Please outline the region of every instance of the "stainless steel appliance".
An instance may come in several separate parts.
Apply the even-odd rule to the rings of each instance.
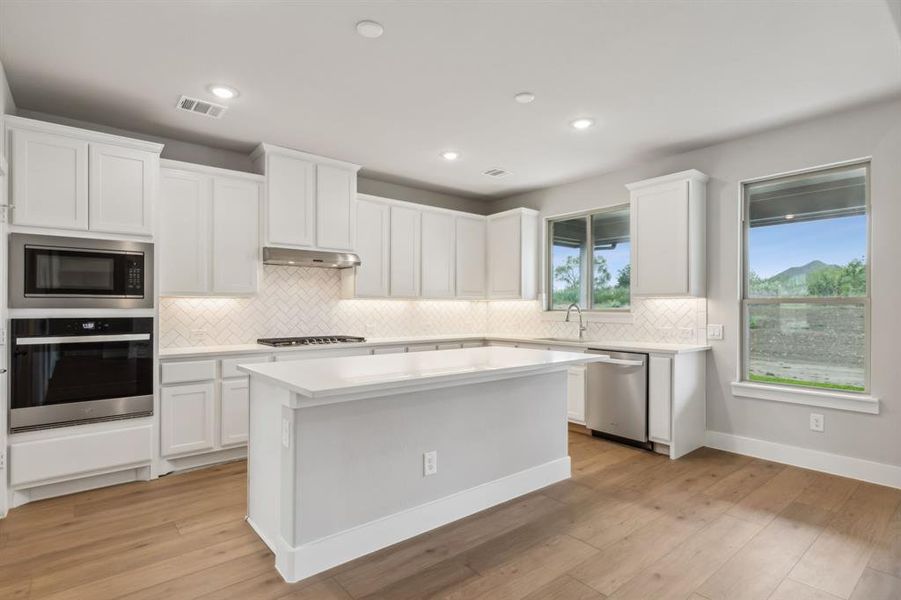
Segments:
[[[10,431],[21,431],[94,421],[150,415],[153,410],[153,319],[147,318],[88,318],[11,319],[10,396]]]
[[[588,363],[587,371],[586,423],[593,433],[645,447],[650,447],[648,436],[648,355],[591,348],[588,353],[609,355],[602,362]]]
[[[359,256],[353,253],[345,252],[322,251],[273,247],[263,247],[263,263],[269,265],[329,268],[343,269],[355,267],[361,264]]]
[[[9,237],[9,308],[153,308],[153,245],[148,243],[12,233]]]
[[[318,345],[342,343],[358,343],[366,341],[364,337],[342,336],[319,336],[297,337],[273,338],[262,338],[257,340],[257,343],[269,346],[280,347],[295,346]]]

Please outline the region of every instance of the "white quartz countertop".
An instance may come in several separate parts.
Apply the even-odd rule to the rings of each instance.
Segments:
[[[464,335],[438,335],[432,336],[368,338],[365,342],[324,345],[276,348],[259,344],[244,344],[166,348],[160,350],[159,354],[162,359],[230,355],[244,355],[289,352],[299,352],[341,348],[368,347],[475,341],[491,341],[540,345],[550,347],[596,348],[615,351],[638,352],[653,352],[674,354],[709,350],[710,346],[698,344],[682,344],[647,342],[637,342],[610,340],[593,340],[585,341],[557,338],[551,339],[520,336],[462,334]]]
[[[608,357],[604,355],[495,346],[423,352],[324,358],[306,360],[240,365],[238,369],[310,398],[330,397],[375,392],[402,391],[406,388],[422,389],[430,384],[447,385],[482,382],[522,375],[532,375],[564,369],[571,365],[600,361]]]

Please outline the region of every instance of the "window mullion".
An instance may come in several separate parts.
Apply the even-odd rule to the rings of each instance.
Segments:
[[[592,220],[591,215],[586,215],[586,248],[585,248],[587,260],[586,261],[587,268],[586,287],[586,301],[585,305],[587,310],[593,310],[593,291],[594,263],[592,237]]]

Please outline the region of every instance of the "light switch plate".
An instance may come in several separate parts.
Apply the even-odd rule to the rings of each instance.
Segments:
[[[707,340],[723,340],[724,336],[724,326],[721,324],[707,324]]]

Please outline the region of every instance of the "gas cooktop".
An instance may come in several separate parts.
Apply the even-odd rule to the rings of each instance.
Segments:
[[[355,343],[364,342],[365,338],[361,337],[347,336],[340,335],[338,336],[319,336],[297,337],[271,338],[262,338],[257,340],[257,343],[269,346],[277,347],[294,346],[321,345],[344,343]]]

